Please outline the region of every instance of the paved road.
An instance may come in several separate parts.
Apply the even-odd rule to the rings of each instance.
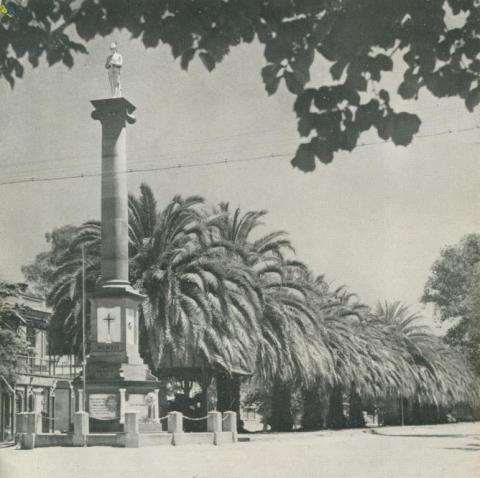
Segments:
[[[459,424],[431,427],[383,428],[376,431],[382,435],[360,430],[329,431],[323,432],[256,435],[251,442],[219,447],[203,445],[150,447],[138,449],[124,449],[100,447],[82,449],[76,448],[46,448],[29,451],[10,449],[0,449],[0,478],[7,478],[170,478],[218,478],[222,477],[243,478],[315,477],[336,478],[458,478],[480,477],[480,424]]]

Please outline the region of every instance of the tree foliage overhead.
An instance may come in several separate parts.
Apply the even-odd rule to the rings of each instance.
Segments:
[[[127,31],[147,48],[154,48],[162,43],[170,46],[172,54],[184,70],[197,57],[210,72],[237,45],[258,41],[264,49],[265,64],[261,73],[267,94],[274,94],[282,82],[295,97],[294,110],[298,120],[298,132],[303,138],[292,161],[294,166],[304,171],[314,171],[317,160],[327,164],[332,161],[335,153],[342,150],[351,151],[358,145],[360,133],[374,128],[382,140],[390,140],[397,145],[408,145],[420,127],[420,117],[405,111],[395,111],[389,99],[396,94],[407,100],[416,99],[423,88],[438,97],[458,96],[471,112],[480,101],[480,12],[476,0],[227,0],[79,0],[75,3],[56,0],[31,0],[23,6],[17,6],[14,19],[1,19],[0,24],[0,75],[13,86],[15,79],[23,76],[25,62],[38,67],[40,57],[45,56],[49,66],[61,62],[71,69],[75,53],[87,53],[86,43],[96,37],[109,35],[117,29]],[[383,73],[403,70],[403,77],[397,91],[386,91],[380,83]],[[319,79],[311,77],[311,67],[317,56],[330,63],[329,73]]]

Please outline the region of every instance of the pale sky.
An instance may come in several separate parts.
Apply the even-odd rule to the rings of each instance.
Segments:
[[[407,148],[384,144],[357,148],[354,152],[339,154],[329,166],[319,164],[315,173],[305,174],[292,168],[288,157],[190,169],[129,174],[129,191],[136,192],[141,181],[151,185],[161,208],[174,195],[202,195],[211,203],[226,201],[243,209],[268,209],[266,232],[280,228],[289,232],[299,258],[337,285],[345,284],[371,306],[378,300],[399,300],[412,305],[414,310],[424,310],[419,301],[430,267],[444,245],[456,243],[464,234],[479,231],[479,130],[421,138]],[[172,58],[168,47],[145,50],[141,43],[120,34],[87,44],[91,54],[76,56],[72,71],[58,65],[49,69],[44,62],[35,71],[28,68],[12,92],[6,82],[0,82],[1,111],[0,124],[0,183],[15,178],[60,176],[100,171],[100,124],[90,118],[90,100],[107,96],[107,78],[104,64],[110,42],[118,39],[124,59],[122,78],[124,96],[136,106],[137,124],[128,127],[128,168],[141,168],[288,153],[293,153],[298,143],[292,96],[282,85],[278,93],[268,98],[259,73],[264,63],[260,46],[254,44],[238,47],[210,74],[196,59],[185,73]],[[47,248],[43,235],[56,227],[100,217],[100,181],[99,177],[0,186],[0,277],[13,281],[22,279],[21,265],[32,261],[37,253]],[[438,100],[425,92],[416,103],[396,101],[395,105],[419,114],[423,120],[420,135],[469,128],[480,124],[478,113],[470,114],[459,99]],[[319,63],[311,76],[314,85],[327,76]],[[395,84],[399,70],[385,79],[389,85]],[[379,141],[376,135],[366,135],[361,141]]]

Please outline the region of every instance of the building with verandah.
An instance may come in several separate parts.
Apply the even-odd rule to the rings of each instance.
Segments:
[[[66,356],[56,357],[49,355],[48,344],[48,327],[51,313],[45,304],[43,298],[30,292],[25,288],[23,292],[5,299],[12,313],[0,318],[0,328],[10,329],[26,341],[28,346],[26,355],[20,356],[19,365],[19,373],[15,384],[10,384],[4,379],[0,380],[0,442],[13,441],[15,434],[15,413],[27,411],[35,411],[40,413],[42,417],[42,428],[43,432],[68,431],[72,425],[72,416],[75,410],[75,397],[73,392],[72,381],[81,371],[81,367],[76,361],[74,356]]]

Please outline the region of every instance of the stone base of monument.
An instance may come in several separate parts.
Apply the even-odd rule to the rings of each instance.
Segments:
[[[103,381],[99,383],[87,382],[86,410],[89,414],[90,431],[94,433],[124,432],[124,418],[126,413],[134,411],[137,415],[142,431],[149,432],[161,432],[161,424],[157,422],[159,418],[158,395],[158,382],[146,381],[110,382]]]

